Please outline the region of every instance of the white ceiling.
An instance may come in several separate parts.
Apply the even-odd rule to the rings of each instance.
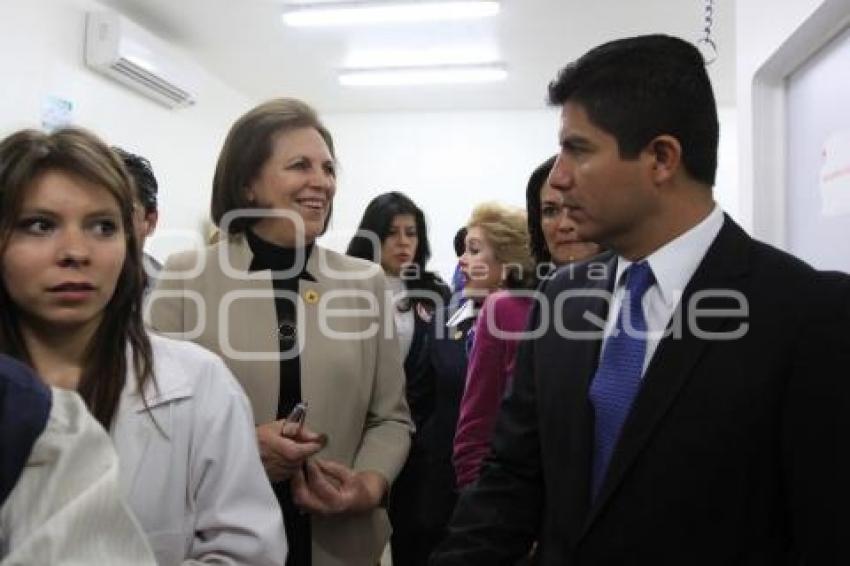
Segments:
[[[495,18],[473,22],[320,29],[290,28],[281,24],[281,0],[101,0],[165,39],[192,53],[200,64],[239,91],[258,101],[282,95],[303,98],[324,113],[397,110],[491,109],[532,109],[545,107],[546,86],[560,67],[598,43],[619,37],[647,33],[666,33],[694,41],[703,35],[705,0],[502,0],[502,12]],[[342,87],[336,83],[336,70],[343,66],[350,51],[359,49],[447,47],[479,44],[497,49],[509,69],[509,78],[501,84],[365,88]],[[710,0],[714,5],[713,33],[720,57],[709,67],[719,104],[735,105],[735,59],[734,0]]]

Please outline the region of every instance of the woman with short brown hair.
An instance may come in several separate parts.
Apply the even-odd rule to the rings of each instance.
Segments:
[[[160,330],[184,335],[222,355],[253,403],[260,452],[284,514],[291,552],[287,564],[294,566],[376,565],[389,537],[389,523],[382,503],[408,452],[411,430],[409,413],[404,398],[404,380],[399,349],[385,323],[386,280],[376,265],[327,250],[315,242],[327,227],[336,190],[336,160],[331,136],[308,105],[295,99],[276,99],[260,105],[236,120],[226,138],[214,175],[211,213],[222,234],[221,241],[205,249],[176,254],[169,259],[151,299],[153,325]],[[285,428],[286,417],[301,403],[307,403],[306,425]],[[347,318],[341,312],[358,313]]]

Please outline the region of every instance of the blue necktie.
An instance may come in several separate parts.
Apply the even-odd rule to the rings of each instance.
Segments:
[[[629,413],[640,386],[646,350],[646,321],[642,306],[642,298],[654,281],[653,273],[648,263],[644,261],[631,265],[625,272],[626,282],[623,300],[614,330],[606,341],[601,361],[590,386],[589,398],[594,408],[595,417],[592,477],[592,498],[596,498],[603,483],[624,422]]]

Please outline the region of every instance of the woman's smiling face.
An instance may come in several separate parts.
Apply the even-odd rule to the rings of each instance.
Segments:
[[[247,199],[257,208],[272,211],[272,214],[259,220],[253,225],[253,229],[258,235],[271,242],[290,247],[302,243],[312,243],[323,231],[330,211],[336,188],[336,168],[335,161],[325,141],[315,128],[308,127],[281,132],[273,138],[271,154],[262,167],[258,176],[247,189]],[[274,216],[274,212],[283,213]]]
[[[501,285],[503,265],[496,260],[494,250],[482,229],[476,225],[468,229],[465,242],[465,253],[458,259],[466,282],[464,289],[465,294],[479,296],[497,289]]]

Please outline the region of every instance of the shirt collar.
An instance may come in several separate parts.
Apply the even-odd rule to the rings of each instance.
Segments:
[[[724,219],[722,210],[715,204],[711,212],[698,224],[649,255],[646,259],[651,268],[662,298],[669,305],[675,305],[723,225]],[[624,284],[622,275],[632,262],[622,256],[618,256],[616,279],[618,287]]]
[[[126,380],[122,394],[131,408],[136,412],[141,412],[157,406],[193,396],[193,385],[190,376],[184,372],[178,371],[180,364],[171,360],[172,352],[164,348],[159,347],[159,342],[166,339],[149,334],[152,348],[154,352],[153,378],[146,382],[144,392],[144,402],[139,392],[132,348],[128,343],[126,350],[127,368]],[[163,379],[159,376],[164,370],[168,372],[168,377]]]

